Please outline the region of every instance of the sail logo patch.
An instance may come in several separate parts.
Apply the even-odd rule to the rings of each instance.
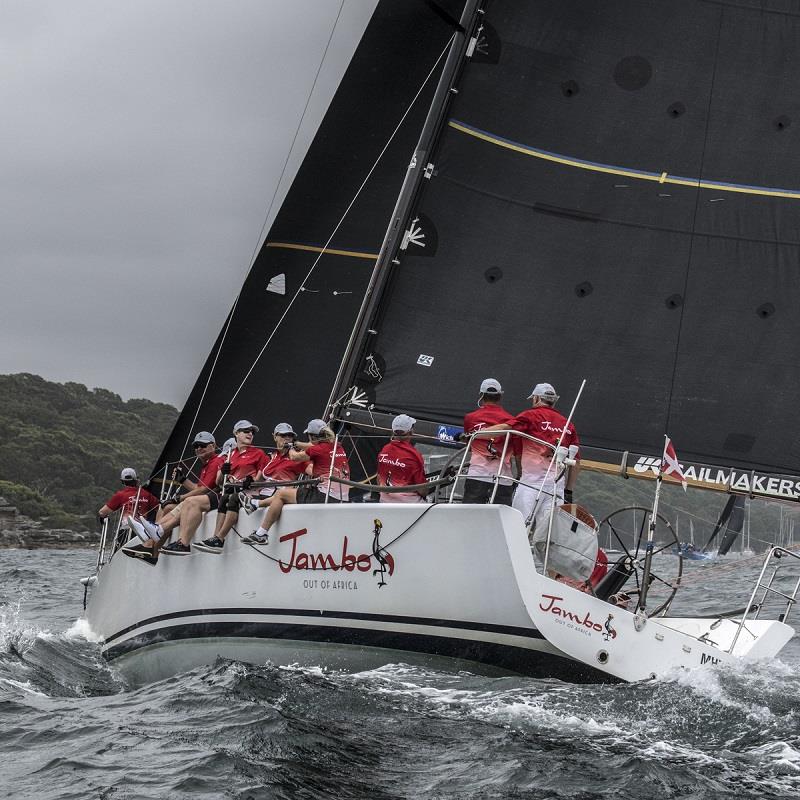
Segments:
[[[681,469],[685,478],[692,481],[720,486],[730,486],[732,491],[766,495],[776,495],[794,499],[800,498],[800,481],[796,480],[734,470],[680,463]],[[658,474],[662,458],[641,456],[633,466],[633,471],[639,473],[651,472],[654,476]]]
[[[443,442],[455,442],[458,436],[463,432],[462,428],[452,426],[440,425],[437,431],[437,439]]]
[[[434,356],[426,355],[421,353],[418,357],[416,364],[428,367],[432,366],[434,360]]]

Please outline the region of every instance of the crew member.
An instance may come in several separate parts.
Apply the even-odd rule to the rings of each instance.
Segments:
[[[98,511],[98,516],[104,519],[117,510],[121,510],[121,519],[125,520],[138,515],[154,514],[159,505],[158,499],[146,489],[140,487],[136,471],[132,467],[123,468],[120,474],[120,479],[124,487],[115,493]]]
[[[217,484],[218,475],[225,459],[223,455],[217,455],[214,436],[206,431],[200,431],[194,438],[192,447],[201,466],[197,482],[182,498],[180,503],[174,507],[154,525],[143,519],[131,523],[133,528],[141,538],[146,540],[144,544],[123,548],[124,553],[131,555],[152,554],[157,542],[176,527],[180,525],[180,538],[162,548],[162,552],[172,555],[189,555],[192,539],[203,518],[204,513],[218,508],[220,496]]]
[[[305,431],[309,436],[309,442],[297,442],[289,452],[289,457],[294,461],[310,467],[311,476],[319,480],[318,486],[298,487],[283,487],[277,490],[272,498],[266,515],[259,528],[247,539],[249,544],[268,544],[268,531],[279,518],[284,504],[307,503],[335,503],[347,501],[349,493],[346,485],[330,481],[330,477],[349,478],[349,465],[344,449],[338,444],[334,433],[322,419],[311,419]]]
[[[419,452],[411,443],[416,420],[408,415],[402,414],[394,418],[392,425],[392,440],[378,452],[377,464],[378,485],[383,486],[392,486],[396,487],[426,484],[423,458]],[[425,487],[414,491],[390,493],[381,492],[380,502],[422,503],[429,490]]]
[[[494,496],[494,503],[511,505],[514,486],[512,478],[512,458],[519,472],[518,462],[521,449],[520,437],[501,435],[494,437],[477,436],[471,440],[470,462],[464,486],[462,502],[484,504],[490,502],[496,481],[497,489]],[[501,385],[496,379],[486,378],[479,386],[478,409],[467,414],[464,418],[464,434],[468,436],[477,431],[503,423],[511,425],[515,418],[502,407],[503,391]],[[505,456],[501,466],[500,461],[505,448]]]
[[[233,432],[237,447],[232,449],[218,472],[217,482],[223,484],[223,494],[218,511],[217,529],[215,535],[194,546],[199,551],[220,554],[226,537],[237,521],[240,507],[239,492],[248,489],[250,484],[260,476],[261,470],[269,463],[265,451],[253,446],[253,437],[260,429],[248,420],[240,420],[234,425]]]
[[[296,439],[296,435],[290,423],[278,423],[273,432],[273,437],[276,444],[276,451],[270,456],[267,465],[261,470],[262,480],[270,482],[296,481],[302,476],[307,468],[306,463],[293,460],[289,457],[289,452],[292,448]],[[259,497],[249,497],[242,492],[239,497],[242,508],[249,514],[261,508],[269,507],[275,494],[280,487],[272,487],[268,485],[260,490]],[[242,539],[245,544],[259,543],[251,535]],[[283,487],[288,489],[296,487]]]
[[[553,499],[558,504],[564,501],[573,502],[572,495],[578,472],[578,465],[567,469],[566,477],[556,474],[556,466],[551,448],[523,438],[521,457],[521,478],[513,499],[513,507],[519,509],[526,520],[531,516],[533,523],[532,529],[540,525],[546,525]],[[532,407],[518,414],[511,423],[503,423],[489,428],[499,430],[512,428],[553,445],[559,443],[563,446],[579,445],[579,439],[573,424],[568,425],[565,417],[554,409],[559,397],[550,383],[540,383],[535,386],[529,396]]]

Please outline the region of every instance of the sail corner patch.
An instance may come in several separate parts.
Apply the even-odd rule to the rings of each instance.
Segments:
[[[416,364],[428,367],[432,366],[435,357],[429,355],[419,354]]]
[[[284,273],[271,277],[267,287],[267,291],[282,295],[286,295],[286,277]]]

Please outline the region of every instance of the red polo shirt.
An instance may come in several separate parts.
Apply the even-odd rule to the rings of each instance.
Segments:
[[[378,454],[378,483],[382,486],[403,486],[426,483],[423,457],[410,442],[395,440],[385,445]],[[409,503],[424,502],[422,497],[415,491],[405,493],[381,493],[380,502],[402,502]]]
[[[535,437],[550,444],[555,445],[566,425],[566,418],[553,408],[546,405],[520,412],[513,421],[514,429]],[[523,439],[522,450],[522,481],[531,485],[538,485],[544,478],[552,457],[552,451],[542,445]],[[562,440],[562,446],[579,445],[579,440],[574,426],[570,423]],[[555,482],[555,464],[548,476],[548,483]]]
[[[202,467],[197,482],[199,487],[204,487],[213,490],[216,486],[216,480],[218,472],[224,462],[225,457],[221,455],[215,455]]]
[[[235,480],[241,480],[248,476],[254,476],[268,464],[268,457],[264,451],[255,447],[246,447],[243,451],[236,448],[232,451],[230,459],[231,469],[230,477]]]
[[[280,452],[275,452],[269,459],[268,464],[261,470],[265,479],[276,481],[289,481],[296,480],[306,469],[308,462],[293,461],[288,456],[284,455]]]
[[[105,505],[114,512],[122,507],[122,516],[132,515],[139,516],[144,516],[150,511],[158,507],[159,503],[158,499],[147,490],[134,487],[127,486],[116,492]],[[137,492],[139,496],[137,501]]]
[[[504,446],[506,447],[506,456],[500,473],[510,478],[499,478],[500,485],[511,485],[511,454],[521,452],[521,437],[509,436],[498,430],[496,437],[477,437],[472,440],[468,478],[490,482],[493,476],[497,475]],[[467,435],[484,428],[499,424],[514,424],[514,417],[499,405],[490,403],[464,416],[464,430]],[[504,444],[508,437],[508,446]]]
[[[310,447],[304,451],[310,458],[312,466],[312,477],[320,478],[319,490],[327,494],[329,482],[328,478],[331,473],[331,463],[333,459],[333,476],[349,479],[350,475],[349,464],[344,449],[338,444],[334,455],[334,443],[326,442],[320,442]],[[339,483],[334,483],[331,487],[330,495],[334,498],[346,502],[349,498],[349,487]]]

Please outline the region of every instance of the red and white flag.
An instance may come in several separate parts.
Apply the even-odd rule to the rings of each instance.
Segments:
[[[682,471],[675,449],[669,437],[665,435],[665,444],[664,453],[662,458],[661,471],[662,477],[671,477],[680,481],[685,492],[688,485]]]

